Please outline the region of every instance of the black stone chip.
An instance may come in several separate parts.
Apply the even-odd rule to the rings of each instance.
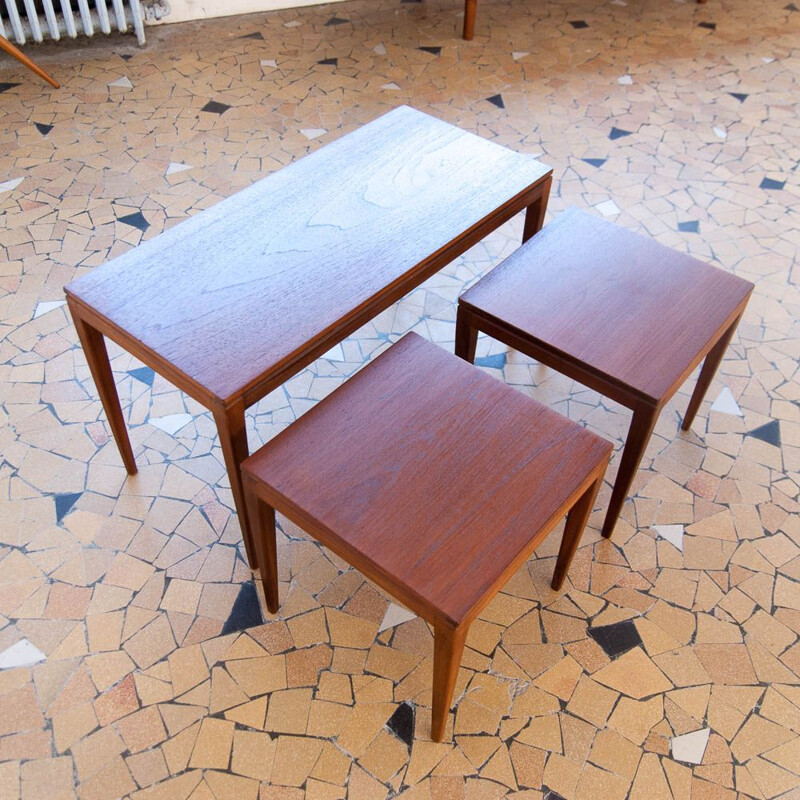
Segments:
[[[782,190],[785,186],[785,182],[775,180],[765,177],[761,182],[759,186],[761,189],[772,190]]]
[[[229,616],[224,625],[220,635],[224,635],[260,625],[263,623],[263,619],[255,585],[252,581],[242,584]]]
[[[395,711],[389,719],[386,724],[390,731],[399,739],[406,744],[409,749],[412,747],[414,735],[414,728],[415,720],[413,707],[408,702],[403,702]]]
[[[56,520],[59,523],[65,515],[70,511],[83,492],[79,492],[77,493],[56,494],[54,498],[55,502]]]
[[[638,646],[643,643],[632,619],[608,625],[588,628],[588,633],[601,647],[609,657],[613,659]]]
[[[142,367],[140,368],[136,368],[128,371],[127,374],[148,386],[152,387],[155,375],[154,371],[148,367]]]
[[[780,425],[778,420],[773,420],[753,430],[746,433],[745,435],[755,438],[780,448],[781,446],[781,440]]]
[[[501,369],[506,365],[506,353],[500,353],[494,355],[481,357],[474,360],[474,364],[478,366]]]
[[[144,232],[150,227],[150,223],[145,218],[141,211],[138,211],[118,218],[118,221],[136,228],[143,232]]]
[[[615,127],[613,127],[609,133],[609,139],[614,140],[628,136],[632,135],[632,131],[629,131]]]
[[[201,109],[201,111],[221,115],[227,111],[231,106],[227,104],[211,100],[206,103]]]

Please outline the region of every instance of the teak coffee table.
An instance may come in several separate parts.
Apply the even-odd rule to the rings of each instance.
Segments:
[[[472,287],[459,300],[455,353],[472,363],[480,330],[633,410],[633,416],[602,531],[604,537],[610,537],[661,410],[703,358],[705,360],[681,426],[688,431],[748,302],[754,284],[574,208],[566,212]]]
[[[434,653],[432,737],[439,741],[443,735],[469,624],[568,511],[567,520],[553,578],[553,588],[560,588],[590,513],[612,450],[611,444],[411,332],[245,461],[243,467],[268,609],[278,612],[275,516],[276,509],[434,626]]]
[[[248,454],[244,411],[521,210],[527,209],[524,238],[541,229],[553,171],[530,156],[521,155],[407,107],[400,107],[210,208],[66,286],[68,305],[127,473],[135,474],[136,467],[103,337],[110,338],[213,412],[250,563],[256,565],[243,498],[239,466]]]

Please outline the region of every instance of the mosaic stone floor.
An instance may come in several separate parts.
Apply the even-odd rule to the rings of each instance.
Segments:
[[[800,137],[800,11],[783,0],[711,0],[705,5],[658,0],[480,0],[475,41],[461,42],[459,1],[356,0],[342,4],[152,29],[145,50],[126,37],[92,41],[77,49],[51,44],[32,53],[64,83],[52,91],[12,61],[0,61],[0,682],[0,798],[260,800],[455,800],[800,798],[800,438],[798,216]],[[555,169],[550,215],[576,204],[756,282],[750,307],[690,434],[677,432],[692,380],[664,411],[611,543],[598,539],[606,486],[562,594],[547,588],[559,537],[552,536],[475,623],[469,636],[446,744],[429,741],[432,640],[429,629],[284,520],[280,537],[281,614],[273,618],[260,607],[260,588],[242,559],[239,531],[211,416],[131,357],[112,348],[113,361],[140,466],[137,477],[126,478],[63,303],[62,284],[402,102],[543,160]],[[518,218],[262,402],[247,416],[252,447],[272,437],[400,335],[412,329],[451,349],[457,294],[516,247],[522,228]],[[618,455],[629,412],[483,337],[477,362],[487,371],[616,442]]]

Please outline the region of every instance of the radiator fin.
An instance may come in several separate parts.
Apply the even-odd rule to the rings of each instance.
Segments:
[[[40,0],[43,11],[39,11],[34,0],[0,0],[5,6],[5,12],[0,8],[0,34],[23,45],[30,40],[41,42],[46,38],[58,40],[64,35],[74,39],[80,34],[92,37],[98,28],[104,35],[117,31],[125,34],[132,27],[140,44],[145,44],[145,38],[142,9],[139,0],[110,0],[111,8],[108,0],[77,0],[77,16],[74,11],[70,0]]]

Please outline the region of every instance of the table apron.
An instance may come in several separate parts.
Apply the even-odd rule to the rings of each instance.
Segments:
[[[604,374],[576,361],[557,350],[541,345],[522,332],[518,333],[507,323],[476,311],[462,302],[459,307],[467,312],[469,323],[481,331],[566,376],[626,407],[632,409],[640,401],[655,405],[659,405],[654,399],[637,392],[625,385],[614,381]]]
[[[67,299],[71,313],[134,356],[209,410],[226,407],[224,403],[212,393],[188,376],[159,354],[96,311],[77,297],[67,292]]]
[[[632,410],[641,403],[651,406],[659,412],[734,322],[742,314],[749,298],[749,294],[734,310],[716,332],[682,372],[662,398],[655,398],[618,381],[604,373],[576,360],[559,350],[543,345],[523,332],[519,332],[506,322],[476,310],[467,303],[460,301],[459,308],[466,313],[468,322],[474,327],[524,354],[598,392]]]

